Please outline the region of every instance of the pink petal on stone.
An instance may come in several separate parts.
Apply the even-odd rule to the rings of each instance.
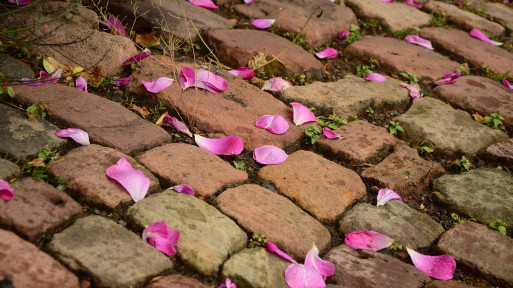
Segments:
[[[196,73],[193,68],[189,67],[183,67],[180,74],[180,85],[183,91],[189,87],[193,87],[196,81]]]
[[[274,77],[267,80],[265,81],[261,89],[264,90],[271,91],[275,93],[278,93],[288,88],[293,85],[290,82],[279,77]]]
[[[386,236],[376,232],[372,231],[363,230],[361,231],[357,231],[349,233],[345,235],[345,244],[350,247],[354,249],[360,249],[377,251],[388,247],[393,244],[394,240]]]
[[[122,23],[118,18],[113,15],[110,15],[108,21],[106,22],[99,21],[101,22],[99,23],[110,29],[114,28],[120,32],[123,36],[126,36],[126,32],[124,27]]]
[[[109,167],[106,171],[106,175],[110,178],[115,180],[124,187],[131,196],[134,201],[136,202],[144,198],[148,191],[150,184],[150,179],[141,171],[133,168],[131,164],[123,157],[114,165]]]
[[[327,277],[332,276],[335,272],[335,268],[334,264],[328,261],[324,260],[319,257],[319,252],[317,247],[316,247],[314,243],[313,246],[306,255],[304,265],[307,266],[312,267],[317,270],[319,274],[323,277],[324,281]]]
[[[49,74],[45,71],[41,69],[40,75],[40,79],[34,79],[26,78],[18,79],[17,81],[26,85],[34,87],[38,87],[51,83],[56,83],[60,80],[62,73],[62,69],[56,69],[56,70]]]
[[[381,0],[381,2],[392,3],[393,3],[393,0]]]
[[[312,267],[307,266],[300,264],[291,264],[285,271],[284,275],[285,281],[290,288],[325,288],[326,286],[325,282],[322,276]]]
[[[310,109],[306,106],[300,103],[295,102],[291,102],[290,104],[293,108],[293,122],[297,125],[301,125],[308,122],[315,122],[316,118],[313,112],[309,110]]]
[[[148,57],[152,55],[150,51],[148,50],[144,50],[144,51],[129,58],[123,62],[123,65],[131,65],[131,63],[137,63]]]
[[[453,278],[453,275],[456,268],[456,262],[452,256],[448,255],[430,256],[421,254],[411,249],[407,248],[407,251],[410,256],[413,263],[415,267],[416,267],[425,273],[430,277],[442,280],[449,280]]]
[[[323,132],[325,136],[329,139],[336,139],[341,137],[341,135],[334,132],[329,128],[328,127],[324,127]]]
[[[281,250],[277,247],[277,245],[270,241],[267,241],[266,244],[266,248],[269,253],[274,254],[292,263],[297,264],[298,264],[296,260],[295,260],[286,253]]]
[[[153,81],[149,81],[141,80],[142,83],[149,92],[153,93],[157,93],[169,87],[174,81],[173,79],[165,77],[159,77],[157,80]]]
[[[405,41],[409,43],[417,45],[430,50],[434,50],[433,46],[432,48],[432,43],[428,40],[424,39],[417,35],[409,35],[405,37]]]
[[[402,202],[403,201],[402,199],[397,193],[390,189],[381,189],[378,191],[377,202],[377,206],[381,206],[386,204],[388,201],[393,200],[398,200]]]
[[[237,77],[241,77],[244,79],[250,79],[254,77],[254,72],[252,68],[246,67],[242,66],[244,67],[240,67],[235,70],[229,70],[228,72]]]
[[[219,9],[219,7],[214,4],[211,0],[189,0],[189,2],[196,6],[211,9]]]
[[[182,122],[177,119],[177,118],[169,116],[165,116],[163,120],[161,120],[165,123],[172,125],[176,130],[189,136],[190,137],[192,137],[192,134],[186,125]]]
[[[194,136],[196,144],[201,148],[210,152],[216,155],[231,155],[235,154],[236,155],[240,154],[243,150],[243,143],[241,139],[237,136],[228,136],[223,138],[217,139],[212,139],[208,138],[195,134]]]
[[[472,29],[469,33],[470,36],[478,39],[484,42],[494,45],[499,46],[503,44],[504,43],[494,41],[485,36],[480,30],[476,29]]]
[[[142,239],[158,250],[169,256],[173,256],[177,252],[175,248],[179,240],[180,236],[180,232],[177,230],[171,230],[166,222],[161,221],[153,223],[143,230]]]
[[[417,2],[414,0],[406,0],[404,3],[408,5],[412,6],[418,9],[421,9],[422,8],[422,4]]]
[[[19,6],[23,6],[27,5],[31,3],[31,0],[8,0],[8,3],[14,5]]]
[[[255,0],[244,0],[244,3],[248,4],[253,2]]]
[[[227,81],[223,78],[207,70],[203,69],[199,69],[196,73],[195,85],[196,87],[205,89],[210,92],[218,94],[225,90],[228,86]]]
[[[256,121],[255,126],[259,128],[265,129],[274,134],[280,135],[285,133],[289,128],[289,123],[280,115],[265,115],[261,117]]]
[[[401,86],[408,89],[409,90],[409,94],[412,99],[417,99],[421,97],[420,90],[419,86],[415,84],[411,84],[401,83]]]
[[[443,79],[447,78],[454,79],[459,78],[461,76],[461,72],[459,68],[457,68],[457,72],[455,73],[450,73],[452,72],[447,73],[442,76]]]
[[[349,30],[346,30],[342,31],[337,34],[337,38],[340,39],[342,39],[346,37],[350,34],[350,31]]]
[[[88,133],[78,128],[69,128],[65,129],[62,129],[55,132],[55,135],[61,138],[65,138],[67,137],[71,138],[76,142],[81,145],[90,145],[90,143]]]
[[[75,85],[76,88],[82,91],[87,92],[88,92],[87,87],[87,83],[85,79],[86,78],[80,77],[79,76],[76,80]]]
[[[509,83],[509,82],[508,80],[504,78],[503,80],[502,78],[502,81],[503,85],[512,90],[513,90],[513,85]]]
[[[383,75],[378,73],[369,73],[362,79],[369,81],[386,82],[387,80],[386,76]]]
[[[14,194],[14,190],[6,180],[0,179],[0,198],[7,201],[13,198]]]
[[[456,83],[456,81],[450,78],[443,78],[445,79],[437,80],[434,84],[438,86],[448,84],[452,84]]]
[[[264,145],[255,149],[253,155],[254,160],[261,164],[266,165],[275,165],[280,164],[287,160],[288,156],[283,150],[275,146],[269,145]]]
[[[118,80],[114,81],[114,84],[119,87],[120,86],[124,86],[128,84],[131,80],[131,78],[129,77],[125,77],[127,78],[122,78]]]
[[[315,53],[315,56],[320,59],[332,59],[337,57],[338,56],[338,52],[336,49],[332,48],[328,48],[324,50],[317,53]]]
[[[179,184],[181,185],[177,185],[170,188],[179,193],[183,193],[189,195],[194,196],[195,192],[193,188],[190,186],[186,184]]]
[[[274,24],[275,20],[276,19],[256,19],[252,21],[252,24],[255,28],[260,29],[266,29],[270,27],[270,26]]]
[[[230,278],[226,278],[225,281],[225,283],[220,285],[220,286],[216,287],[219,288],[237,288],[236,284],[232,282]]]

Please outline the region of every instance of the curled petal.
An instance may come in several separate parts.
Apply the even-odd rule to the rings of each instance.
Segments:
[[[266,244],[266,248],[269,253],[274,254],[292,263],[297,264],[298,264],[297,261],[296,261],[286,253],[281,250],[277,247],[277,245],[270,241],[267,241]]]
[[[253,2],[255,0],[244,0],[244,3],[248,4]]]
[[[452,84],[456,83],[456,81],[450,78],[443,78],[445,79],[437,80],[435,83],[435,85],[439,86],[441,85],[448,84]]]
[[[273,25],[275,23],[275,19],[256,19],[252,21],[252,24],[255,28],[260,29],[266,29]]]
[[[207,70],[203,69],[199,69],[196,73],[196,78],[194,86],[205,89],[210,92],[218,94],[225,90],[228,86],[227,81],[223,78]]]
[[[87,83],[85,79],[86,78],[80,77],[79,76],[76,80],[75,85],[76,88],[82,91],[87,92],[88,92],[87,87]]]
[[[386,82],[387,80],[386,76],[383,75],[378,73],[369,73],[362,79],[369,81]]]
[[[372,231],[363,230],[361,231],[357,231],[349,233],[345,235],[345,244],[350,247],[354,249],[360,249],[377,251],[388,247],[393,244],[394,240],[386,236],[376,232]]]
[[[378,191],[377,202],[377,206],[385,205],[388,201],[392,200],[396,200],[403,201],[402,199],[397,193],[390,189],[381,189]]]
[[[110,29],[114,29],[113,28],[117,30],[124,36],[126,36],[126,32],[124,27],[122,23],[118,18],[113,15],[110,15],[108,21],[106,22],[100,21],[100,25],[101,24]]]
[[[452,72],[447,73],[442,76],[443,79],[447,78],[454,79],[459,78],[461,76],[461,72],[459,68],[457,68],[457,72],[455,73],[450,73]]]
[[[392,3],[393,3],[393,0],[381,0],[381,2]]]
[[[179,240],[180,236],[180,232],[177,230],[171,230],[166,222],[161,221],[153,223],[143,230],[142,239],[158,250],[169,256],[173,256],[177,252],[175,248]]]
[[[408,89],[409,91],[410,96],[413,100],[421,97],[420,89],[418,85],[416,84],[411,84],[401,83],[401,86]]]
[[[118,80],[114,81],[114,84],[119,87],[120,86],[124,86],[128,84],[131,80],[131,78],[129,77],[125,77],[127,78],[122,78]]]
[[[18,79],[17,81],[26,85],[34,87],[39,87],[49,83],[57,83],[61,77],[62,73],[62,69],[57,69],[52,72],[52,73],[48,74],[45,70],[41,70],[40,74],[40,78],[36,80],[34,79],[26,78]]]
[[[452,279],[456,266],[456,262],[452,256],[448,255],[430,256],[421,254],[411,249],[407,248],[407,251],[415,267],[416,267],[425,273],[430,277],[442,280],[448,280]]]
[[[282,91],[292,86],[290,82],[279,77],[274,77],[267,80],[265,81],[261,89],[264,90],[271,91],[275,93],[281,92]]]
[[[342,39],[346,37],[350,34],[350,31],[349,30],[346,30],[342,31],[337,34],[337,38],[340,39]]]
[[[142,83],[149,92],[153,93],[157,93],[163,90],[171,85],[174,81],[173,79],[165,77],[161,77],[154,81],[149,81],[141,80]]]
[[[240,67],[235,70],[229,70],[228,72],[237,77],[241,77],[244,79],[250,79],[254,77],[254,72],[252,68],[246,67],[242,66],[244,67]]]
[[[424,39],[417,35],[409,35],[405,37],[405,41],[412,44],[415,44],[422,47],[430,50],[434,50],[432,46],[432,43],[428,40]]]
[[[328,48],[326,49],[321,51],[317,53],[315,53],[315,56],[320,59],[332,59],[337,57],[338,56],[338,52],[336,49],[332,48]]]
[[[14,195],[14,190],[6,180],[0,179],[0,198],[7,201],[8,200],[12,199]]]
[[[325,136],[329,139],[336,139],[341,137],[341,135],[334,132],[329,128],[328,127],[324,127],[323,132]]]
[[[494,41],[485,36],[480,30],[476,29],[472,29],[469,33],[470,36],[478,39],[484,42],[494,45],[499,46],[503,44],[504,43]]]
[[[324,260],[319,257],[319,252],[317,247],[316,247],[314,243],[313,246],[306,255],[304,265],[306,266],[313,267],[322,276],[325,281],[326,277],[332,276],[335,272],[335,268],[334,264],[328,261]]]
[[[186,125],[182,122],[177,119],[177,118],[169,116],[165,116],[162,122],[172,125],[176,130],[189,136],[190,137],[192,137],[192,134]]]
[[[31,0],[8,0],[8,3],[14,5],[19,6],[23,6],[27,5],[31,3]]]
[[[88,133],[78,128],[68,128],[66,129],[62,129],[55,132],[55,135],[62,138],[68,137],[73,139],[76,142],[81,145],[89,145],[90,143]]]
[[[502,81],[503,85],[512,90],[513,90],[513,85],[509,83],[509,82],[508,80],[504,78],[503,80],[502,78]]]
[[[134,201],[136,202],[144,198],[148,191],[150,184],[150,179],[141,171],[133,168],[131,164],[123,157],[114,165],[109,167],[106,171],[106,175],[110,178],[115,180],[124,187],[131,196]]]
[[[265,145],[259,147],[254,150],[253,157],[258,163],[265,165],[273,165],[280,164],[287,160],[288,156],[283,150],[275,146],[269,145]]]
[[[414,0],[406,0],[404,3],[408,5],[412,6],[418,9],[421,9],[423,5],[422,4],[417,2]]]
[[[193,188],[190,186],[186,184],[179,184],[181,185],[174,186],[168,189],[171,189],[179,193],[184,193],[188,195],[194,196],[195,192]]]
[[[265,129],[274,134],[280,135],[285,133],[289,128],[289,123],[280,115],[265,115],[261,117],[256,121],[255,126],[259,128]]]
[[[235,154],[236,155],[240,154],[243,150],[243,143],[241,139],[237,136],[228,136],[223,138],[217,139],[213,139],[207,138],[196,134],[194,135],[196,144],[201,148],[210,152],[216,155],[231,155]]]
[[[183,67],[180,74],[180,84],[183,91],[189,87],[193,87],[195,83],[196,79],[196,74],[193,68],[189,67]]]
[[[226,278],[225,281],[225,283],[220,285],[220,286],[216,287],[219,288],[237,288],[236,284],[232,282],[230,278]]]
[[[131,65],[131,63],[137,63],[150,56],[151,56],[151,52],[148,50],[144,50],[144,51],[129,58],[123,62],[123,65]]]
[[[285,281],[290,288],[325,288],[326,286],[325,282],[323,278],[313,267],[307,266],[300,264],[291,264],[285,271],[284,275]]]
[[[300,103],[295,102],[291,102],[290,104],[293,108],[293,122],[297,125],[301,125],[308,122],[315,122],[316,118],[313,112],[309,110],[310,109],[306,106]]]
[[[219,7],[214,4],[211,0],[189,0],[189,2],[196,6],[205,8],[210,9],[219,9]]]

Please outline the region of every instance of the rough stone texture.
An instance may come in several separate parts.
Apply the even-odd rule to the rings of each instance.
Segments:
[[[193,123],[194,127],[202,131],[208,131],[212,135],[202,135],[211,138],[218,138],[231,135],[237,135],[242,139],[246,150],[252,150],[263,145],[272,145],[280,147],[295,145],[303,136],[299,127],[293,124],[290,108],[270,94],[261,90],[239,78],[235,77],[221,69],[208,68],[228,81],[228,87],[223,93],[213,94],[205,90],[192,88],[182,91],[179,85],[173,85],[157,94],[150,93],[145,90],[140,81],[152,79],[146,75],[168,76],[178,81],[181,68],[187,66],[201,68],[191,63],[179,63],[172,61],[171,57],[155,56],[150,59],[145,59],[142,63],[142,69],[137,69],[132,75],[132,80],[127,89],[128,94],[132,93],[141,95],[145,97],[152,98],[157,102],[164,102],[173,111],[178,111],[187,124]],[[254,126],[255,122],[263,115],[276,115],[281,114],[289,123],[290,127],[286,134],[276,135]]]
[[[379,187],[387,187],[395,191],[403,197],[408,197],[412,195],[419,195],[428,189],[432,179],[445,173],[445,169],[440,164],[425,160],[419,156],[417,150],[411,148],[405,145],[395,146],[395,151],[377,165],[366,169],[361,174],[362,178]]]
[[[385,128],[376,126],[361,120],[353,121],[334,130],[335,133],[341,134],[341,138],[335,140],[321,137],[316,142],[318,147],[323,151],[327,151],[342,159],[351,161],[352,164],[371,163],[369,162],[378,163],[387,156],[393,148],[395,144],[403,142],[387,132]]]
[[[202,196],[209,196],[214,194],[222,188],[228,185],[242,182],[248,179],[248,175],[244,172],[233,167],[217,156],[203,149],[192,145],[181,143],[175,143],[157,147],[140,155],[136,158],[160,178],[165,186],[172,186],[182,184],[190,185],[194,189],[196,193]]]
[[[433,281],[425,286],[423,287],[426,288],[468,288],[475,287],[460,282],[452,281],[437,280],[433,280]]]
[[[439,100],[429,97],[423,97],[414,101],[410,109],[406,113],[394,118],[403,127],[404,131],[399,133],[400,138],[411,143],[424,142],[424,145],[434,148],[434,153],[460,158],[462,154],[472,158],[475,154],[483,152],[490,145],[508,138],[507,134],[503,132],[481,124],[471,119],[470,114],[464,111],[454,109],[449,105]]]
[[[315,82],[306,86],[294,86],[287,89],[281,93],[281,97],[284,102],[299,102],[310,107],[316,107],[316,113],[327,115],[335,113],[343,118],[347,118],[353,115],[363,116],[366,110],[369,106],[376,110],[382,110],[392,108],[397,110],[406,108],[410,101],[410,98],[408,90],[400,86],[401,81],[389,77],[387,82],[368,81],[355,76],[347,75],[343,78],[335,82]]]
[[[355,231],[368,230],[377,232],[396,240],[401,244],[415,250],[430,247],[444,231],[443,227],[427,215],[413,209],[406,204],[400,201],[389,201],[383,206],[376,206],[364,203],[357,204],[342,217],[339,223],[340,232],[345,234]]]
[[[510,34],[513,30],[513,10],[505,5],[498,3],[485,3],[484,6],[485,9],[484,14],[485,17],[500,24],[505,27]]]
[[[416,74],[421,84],[426,85],[431,84],[448,72],[454,71],[460,64],[450,60],[437,53],[419,46],[408,43],[406,41],[388,37],[367,37],[359,41],[354,42],[347,47],[345,51],[346,58],[356,58],[361,61],[366,62],[371,58],[377,59],[381,64],[380,69],[384,72],[390,73],[397,78],[400,72],[411,72]]]
[[[503,164],[513,169],[513,138],[508,139],[508,140],[494,144],[490,146],[486,149],[487,156],[495,160],[498,160]]]
[[[229,277],[235,284],[236,282],[238,288],[266,288],[270,287],[277,288],[286,288],[290,287],[286,284],[283,276],[286,269],[291,263],[281,259],[271,254],[264,248],[255,248],[251,249],[245,249],[236,254],[226,261],[223,267],[222,278]]]
[[[6,78],[18,79],[23,78],[32,78],[34,74],[28,65],[21,61],[6,54],[0,53],[0,71],[4,76]]]
[[[319,14],[319,10],[315,10],[319,6],[319,2],[315,0],[297,0],[293,2],[280,0],[262,0],[251,3],[251,5],[243,4],[239,4],[234,6],[235,11],[250,19],[267,18],[276,19],[277,29],[278,33],[284,33],[289,32],[297,35],[312,13],[315,11]],[[357,24],[357,20],[354,14],[350,8],[341,6],[337,4],[328,2],[323,2],[322,16],[318,18],[313,16],[302,34],[306,42],[306,48],[311,48],[318,47],[329,42],[334,39],[339,32],[343,30],[349,30],[351,24]]]
[[[126,216],[129,222],[138,229],[144,228],[157,221],[164,221],[169,224],[170,229],[180,230],[180,239],[177,245],[177,255],[184,263],[203,275],[212,275],[217,273],[221,264],[232,254],[245,247],[247,243],[247,235],[231,220],[216,209],[205,202],[193,196],[171,191],[166,191],[143,199],[128,209]]]
[[[205,285],[198,280],[194,278],[184,276],[177,274],[166,276],[161,278],[145,287],[148,288],[208,288],[210,287]]]
[[[486,64],[490,70],[500,73],[505,73],[512,70],[513,64],[513,54],[499,47],[484,42],[472,37],[466,32],[456,29],[448,29],[433,27],[420,29],[420,36],[431,41],[435,49],[447,54],[457,61],[468,63],[472,68],[481,69],[482,65]],[[446,70],[449,72],[454,70]]]
[[[266,31],[239,29],[221,29],[208,31],[204,34],[204,38],[213,50],[215,54],[222,63],[235,68],[243,66],[247,66],[250,59],[259,53],[263,53],[269,56],[265,60],[270,61],[273,57],[278,55],[289,46],[291,42],[287,39]],[[306,75],[307,79],[322,79],[324,75],[323,70],[323,64],[312,55],[299,46],[294,44],[280,58],[284,65],[277,61],[265,67],[264,69],[268,75],[279,75],[292,76],[294,73]]]
[[[448,20],[464,30],[469,31],[473,29],[479,29],[489,37],[494,36],[500,36],[505,34],[505,28],[499,24],[495,23],[477,15],[465,10],[460,9],[455,5],[450,4],[439,1],[430,1],[423,7],[432,13],[440,14],[439,8],[446,12],[446,16]]]
[[[83,92],[75,88],[63,85],[48,84],[40,87],[20,86],[13,87],[16,94],[16,100],[24,105],[29,106],[40,101],[47,105],[52,114],[48,117],[65,128],[71,127],[78,128],[88,132],[91,142],[117,149],[126,154],[134,153],[171,140],[169,135],[165,130],[142,118],[118,104],[105,98],[92,94]]]
[[[13,287],[38,288],[52,288],[56,287],[71,288],[76,288],[80,287],[78,278],[53,258],[39,250],[36,246],[20,238],[10,231],[0,229],[0,264],[0,278],[6,277],[12,281]]]
[[[335,264],[335,274],[327,279],[331,283],[352,287],[366,288],[377,287],[389,288],[402,287],[424,287],[425,284],[431,282],[430,278],[420,270],[393,257],[377,252],[366,250],[355,250],[345,245],[340,245],[330,250],[324,259]]]
[[[218,206],[222,212],[232,218],[249,233],[266,234],[266,238],[276,244],[283,250],[293,257],[298,260],[304,259],[307,253],[311,248],[314,242],[321,252],[329,247],[331,237],[329,231],[321,224],[299,208],[286,198],[271,191],[254,184],[247,184],[236,188],[228,189],[220,195],[217,199]]]
[[[481,275],[490,280],[495,280],[499,286],[506,287],[513,287],[513,265],[509,265],[513,262],[513,238],[500,234],[484,225],[479,224],[469,221],[467,221],[462,224],[457,225],[443,234],[437,244],[436,248],[445,254],[450,254],[456,261],[460,265],[473,272]]]
[[[49,122],[38,119],[28,120],[26,113],[14,109],[4,105],[0,105],[0,130],[0,153],[6,154],[19,160],[31,160],[37,156],[38,152],[45,148],[45,144],[57,149],[67,141],[55,136],[55,132],[60,129]]]
[[[359,17],[364,18],[378,19],[384,27],[388,28],[394,31],[397,31],[414,27],[421,27],[430,25],[431,16],[428,14],[418,9],[400,2],[386,3],[379,0],[346,0],[345,2]]]
[[[32,241],[36,238],[36,236],[58,226],[62,223],[70,219],[74,215],[82,212],[81,206],[65,193],[42,181],[38,181],[31,178],[24,178],[22,181],[16,182],[11,185],[15,190],[15,195],[10,201],[0,201],[0,224],[4,227],[12,230],[26,237]]]
[[[144,243],[139,236],[131,232],[122,226],[112,221],[99,216],[89,216],[78,220],[71,226],[62,232],[54,235],[47,248],[54,253],[57,258],[73,270],[78,271],[83,271],[91,275],[96,286],[104,287],[132,287],[140,284],[152,276],[172,268],[173,264],[166,256],[148,244]]]
[[[0,159],[0,179],[5,179],[5,180],[18,176],[21,172],[20,168],[15,164],[12,162],[5,159]]]
[[[498,112],[505,118],[502,122],[509,128],[513,130],[513,90],[508,89],[503,85],[490,79],[478,76],[464,76],[456,79],[456,83],[449,85],[440,85],[431,90],[429,95],[439,99],[450,104],[454,107],[458,107],[470,112],[477,112],[483,116]]]
[[[366,193],[366,188],[357,173],[349,169],[345,168],[314,153],[307,151],[297,151],[289,156],[285,162],[279,165],[270,165],[262,168],[258,173],[259,177],[266,180],[272,181],[278,190],[321,222],[334,221],[350,206],[357,200],[363,197]]]
[[[499,169],[492,169],[485,168],[473,170],[456,175],[447,175],[433,181],[434,199],[450,210],[455,212],[459,215],[474,219],[481,223],[488,224],[494,221],[498,218],[507,223],[513,223],[513,190],[513,176],[507,172]]]
[[[149,194],[160,190],[159,181],[151,172],[136,161],[131,157],[113,149],[94,144],[72,150],[61,159],[48,165],[47,170],[52,176],[59,176],[61,179],[69,181],[64,185],[78,197],[91,203],[103,205],[113,209],[118,205],[122,203],[132,203],[132,199],[130,195],[118,182],[107,177],[105,173],[106,169],[111,166],[116,164],[122,157],[126,158],[133,168],[142,171],[150,180]]]

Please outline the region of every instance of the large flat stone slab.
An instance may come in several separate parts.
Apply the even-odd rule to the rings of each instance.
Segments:
[[[134,113],[116,103],[96,95],[84,92],[72,87],[54,84],[49,84],[39,87],[33,87],[22,85],[13,87],[16,94],[16,100],[24,105],[29,106],[40,101],[47,105],[52,114],[48,118],[65,128],[79,128],[88,132],[91,142],[114,148],[124,153],[129,154],[146,149],[171,140],[169,134],[162,128],[141,118]]]
[[[10,161],[5,159],[0,159],[0,178],[6,180],[18,176],[21,172],[21,170],[17,165]]]
[[[492,145],[487,148],[486,151],[487,156],[494,160],[498,160],[499,161],[503,164],[513,169],[513,138],[509,139]]]
[[[404,114],[398,116],[394,119],[403,127],[404,131],[399,134],[400,138],[411,143],[424,142],[424,145],[434,148],[434,153],[460,158],[462,154],[471,157],[476,154],[483,152],[490,145],[509,138],[506,133],[489,127],[479,123],[471,119],[470,114],[464,111],[455,109],[449,105],[439,100],[429,97],[423,97],[414,101],[410,109]]]
[[[210,287],[205,285],[198,280],[197,279],[177,274],[167,276],[163,277],[145,287],[150,288],[208,288]]]
[[[460,215],[463,215],[468,218],[472,218],[481,223],[488,224],[494,221],[498,218],[507,223],[513,223],[513,190],[513,176],[507,172],[499,169],[490,169],[484,168],[473,170],[456,175],[448,175],[441,177],[433,182],[433,195],[434,199],[444,206]]]
[[[461,64],[450,60],[437,53],[419,46],[408,43],[406,41],[388,37],[368,37],[350,44],[344,51],[347,58],[354,58],[366,63],[371,58],[377,59],[380,64],[380,71],[389,73],[395,77],[399,77],[399,73],[404,72],[411,72],[416,74],[421,84],[427,85],[442,77],[445,73],[453,71]]]
[[[128,209],[126,216],[129,223],[138,229],[142,229],[157,221],[164,221],[169,224],[170,229],[180,230],[180,239],[177,245],[177,255],[184,263],[203,275],[212,275],[219,272],[220,266],[230,255],[245,247],[247,243],[247,235],[229,218],[205,202],[193,196],[172,191],[166,191],[143,199]]]
[[[15,58],[3,53],[0,53],[0,73],[2,73],[6,79],[10,78],[14,79],[27,78],[32,78],[34,74],[29,66],[23,62]]]
[[[142,284],[146,280],[155,275],[172,268],[172,262],[163,254],[153,247],[143,241],[140,236],[131,232],[121,225],[100,216],[93,215],[78,220],[71,226],[62,232],[55,235],[47,247],[61,261],[73,270],[85,272],[91,276],[95,285],[102,287],[131,287]]]
[[[507,6],[501,3],[487,3],[489,2],[483,4],[485,9],[483,13],[486,18],[498,23],[506,28],[507,32],[511,33],[513,30],[513,10]]]
[[[343,167],[312,152],[302,150],[291,154],[285,162],[279,165],[270,165],[262,168],[258,173],[260,178],[273,182],[279,192],[285,195],[302,208],[312,214],[317,220],[325,222],[333,222],[349,207],[356,201],[361,198],[366,194],[366,188],[357,173],[349,169]]]
[[[290,255],[298,260],[303,259],[311,248],[312,243],[316,244],[320,251],[326,250],[329,246],[331,238],[329,231],[321,224],[316,220],[296,206],[288,199],[271,191],[254,184],[247,184],[236,188],[228,189],[217,198],[218,207],[225,214],[231,217],[249,233],[266,234],[266,239],[273,242]]]

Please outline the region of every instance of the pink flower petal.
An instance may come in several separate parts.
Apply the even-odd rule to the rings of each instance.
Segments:
[[[225,281],[225,283],[220,285],[220,286],[216,287],[219,288],[237,288],[236,284],[232,282],[230,278],[226,278]]]
[[[85,79],[86,78],[80,77],[79,76],[76,80],[75,85],[76,88],[82,91],[87,92],[88,92],[87,87],[87,83]]]
[[[261,117],[260,117],[255,124],[256,127],[260,128],[265,129],[274,134],[280,135],[285,133],[289,128],[289,123],[280,115],[265,115]]]
[[[114,81],[114,84],[119,87],[120,86],[124,86],[128,84],[131,80],[131,78],[129,77],[125,77],[127,78],[122,78],[118,80]]]
[[[461,76],[461,72],[459,68],[457,68],[457,72],[455,73],[450,73],[452,72],[447,73],[442,76],[443,79],[447,78],[454,79],[459,78]]]
[[[290,82],[279,77],[274,77],[267,80],[265,81],[261,89],[264,90],[271,91],[275,93],[278,93],[288,88],[293,85]]]
[[[412,99],[417,99],[421,97],[420,90],[419,86],[415,84],[411,84],[401,83],[401,86],[408,89],[409,90],[409,94]]]
[[[7,201],[13,198],[14,194],[14,190],[6,180],[0,179],[0,198]]]
[[[456,262],[452,256],[448,255],[430,256],[421,254],[411,249],[407,248],[407,251],[410,256],[413,263],[416,267],[425,273],[430,277],[442,280],[449,280],[453,278],[453,275],[456,268]]]
[[[173,79],[165,77],[159,77],[157,80],[153,81],[149,81],[141,80],[142,83],[149,92],[153,93],[157,93],[169,87],[174,81]]]
[[[248,4],[253,2],[255,0],[244,0],[244,3]]]
[[[494,45],[499,46],[503,44],[503,43],[491,40],[483,34],[480,30],[476,29],[472,29],[469,33],[470,36],[478,39],[484,42]]]
[[[325,136],[329,139],[336,139],[341,137],[341,135],[334,132],[329,128],[328,127],[324,127],[323,132]]]
[[[219,7],[214,4],[211,0],[189,0],[189,2],[196,6],[211,9],[219,9]]]
[[[342,39],[346,37],[350,34],[350,31],[349,30],[346,30],[342,31],[337,34],[337,38],[340,39]]]
[[[267,241],[266,244],[266,248],[269,253],[274,254],[292,263],[297,264],[298,264],[296,260],[295,260],[286,253],[281,250],[277,247],[277,245],[270,241]]]
[[[381,189],[378,191],[377,202],[377,206],[385,205],[388,201],[392,200],[396,200],[403,201],[402,199],[397,193],[390,189]]]
[[[193,68],[189,67],[183,67],[180,74],[180,84],[183,91],[189,87],[193,87],[196,81],[196,73]]]
[[[361,231],[357,231],[349,233],[345,235],[345,244],[350,247],[354,249],[360,249],[377,251],[388,247],[393,244],[394,240],[386,236],[376,232],[372,231],[363,230]]]
[[[148,191],[150,184],[150,179],[141,171],[133,168],[131,164],[123,157],[114,165],[109,167],[106,171],[106,175],[110,178],[115,180],[124,187],[131,196],[134,201],[136,202],[144,198]]]
[[[266,29],[270,27],[270,26],[274,24],[275,20],[276,19],[256,19],[252,21],[252,24],[255,28],[260,29]]]
[[[201,148],[210,152],[216,155],[231,155],[235,154],[236,155],[240,154],[243,150],[243,143],[241,139],[237,136],[228,136],[223,138],[217,139],[213,139],[207,138],[196,134],[194,135],[196,144]]]
[[[456,81],[450,78],[443,78],[445,79],[437,80],[434,84],[438,86],[448,84],[452,84],[456,83]]]
[[[78,128],[68,128],[66,129],[62,129],[55,132],[55,135],[62,138],[68,137],[73,139],[73,140],[81,145],[89,145],[90,143],[88,133]]]
[[[404,3],[408,5],[412,6],[418,9],[421,9],[423,5],[419,3],[414,0],[406,0]]]
[[[240,67],[235,70],[229,70],[228,72],[237,77],[241,77],[244,79],[250,79],[254,77],[254,72],[252,68],[246,67]]]
[[[218,94],[225,90],[228,86],[227,81],[223,78],[207,70],[203,69],[199,69],[196,73],[195,85],[196,87],[205,89],[210,92]]]
[[[165,116],[163,120],[161,120],[165,123],[172,125],[176,130],[189,136],[190,137],[192,137],[192,134],[186,125],[182,122],[177,119],[177,118],[169,116]]]
[[[129,58],[123,62],[123,65],[131,65],[131,63],[137,63],[148,57],[152,55],[150,51],[148,50],[144,50],[144,51]]]
[[[417,35],[409,35],[405,37],[405,41],[412,44],[415,44],[422,47],[430,50],[434,50],[433,46],[432,48],[432,43],[428,40],[424,39]]]
[[[393,0],[381,0],[381,2],[392,3],[393,3]]]
[[[386,82],[387,80],[386,76],[383,75],[378,73],[369,73],[362,79],[369,81]]]
[[[193,188],[190,186],[186,184],[179,184],[181,185],[174,186],[170,188],[179,193],[184,193],[188,195],[194,196],[195,192]]]
[[[22,78],[17,80],[18,82],[34,87],[39,87],[49,83],[56,83],[60,80],[62,73],[62,69],[56,69],[56,70],[49,74],[45,71],[41,70],[39,79]]]
[[[8,0],[8,3],[14,5],[19,6],[23,6],[27,5],[31,3],[31,0]]]
[[[253,157],[258,163],[265,165],[273,165],[280,164],[287,160],[288,156],[283,150],[275,146],[269,145],[265,145],[259,147],[254,150]]]
[[[317,53],[315,53],[315,56],[320,59],[332,59],[337,57],[338,56],[338,52],[336,49],[332,48],[328,48],[324,50]]]
[[[335,267],[333,263],[324,260],[319,257],[319,252],[317,247],[316,247],[314,243],[313,246],[306,255],[304,265],[307,266],[311,267],[318,271],[318,273],[322,276],[325,281],[326,277],[332,276],[335,272]]]
[[[169,256],[173,256],[177,252],[175,248],[179,240],[180,236],[180,232],[177,230],[171,230],[166,222],[161,221],[153,223],[143,230],[142,239],[158,250]]]
[[[301,125],[308,122],[315,122],[316,118],[313,112],[309,110],[310,109],[306,106],[300,103],[295,102],[291,102],[290,104],[293,108],[293,122],[297,125]]]
[[[110,29],[114,28],[115,29],[119,31],[123,36],[126,36],[126,32],[124,27],[122,23],[118,18],[113,15],[110,15],[108,21],[106,22],[100,21],[100,25],[101,24]]]
[[[326,286],[325,282],[322,276],[312,267],[307,266],[300,264],[291,264],[285,271],[284,275],[285,281],[290,288],[325,288]]]
[[[503,80],[502,78],[502,81],[503,85],[512,90],[513,90],[513,85],[509,83],[509,82],[508,80],[504,78]]]

